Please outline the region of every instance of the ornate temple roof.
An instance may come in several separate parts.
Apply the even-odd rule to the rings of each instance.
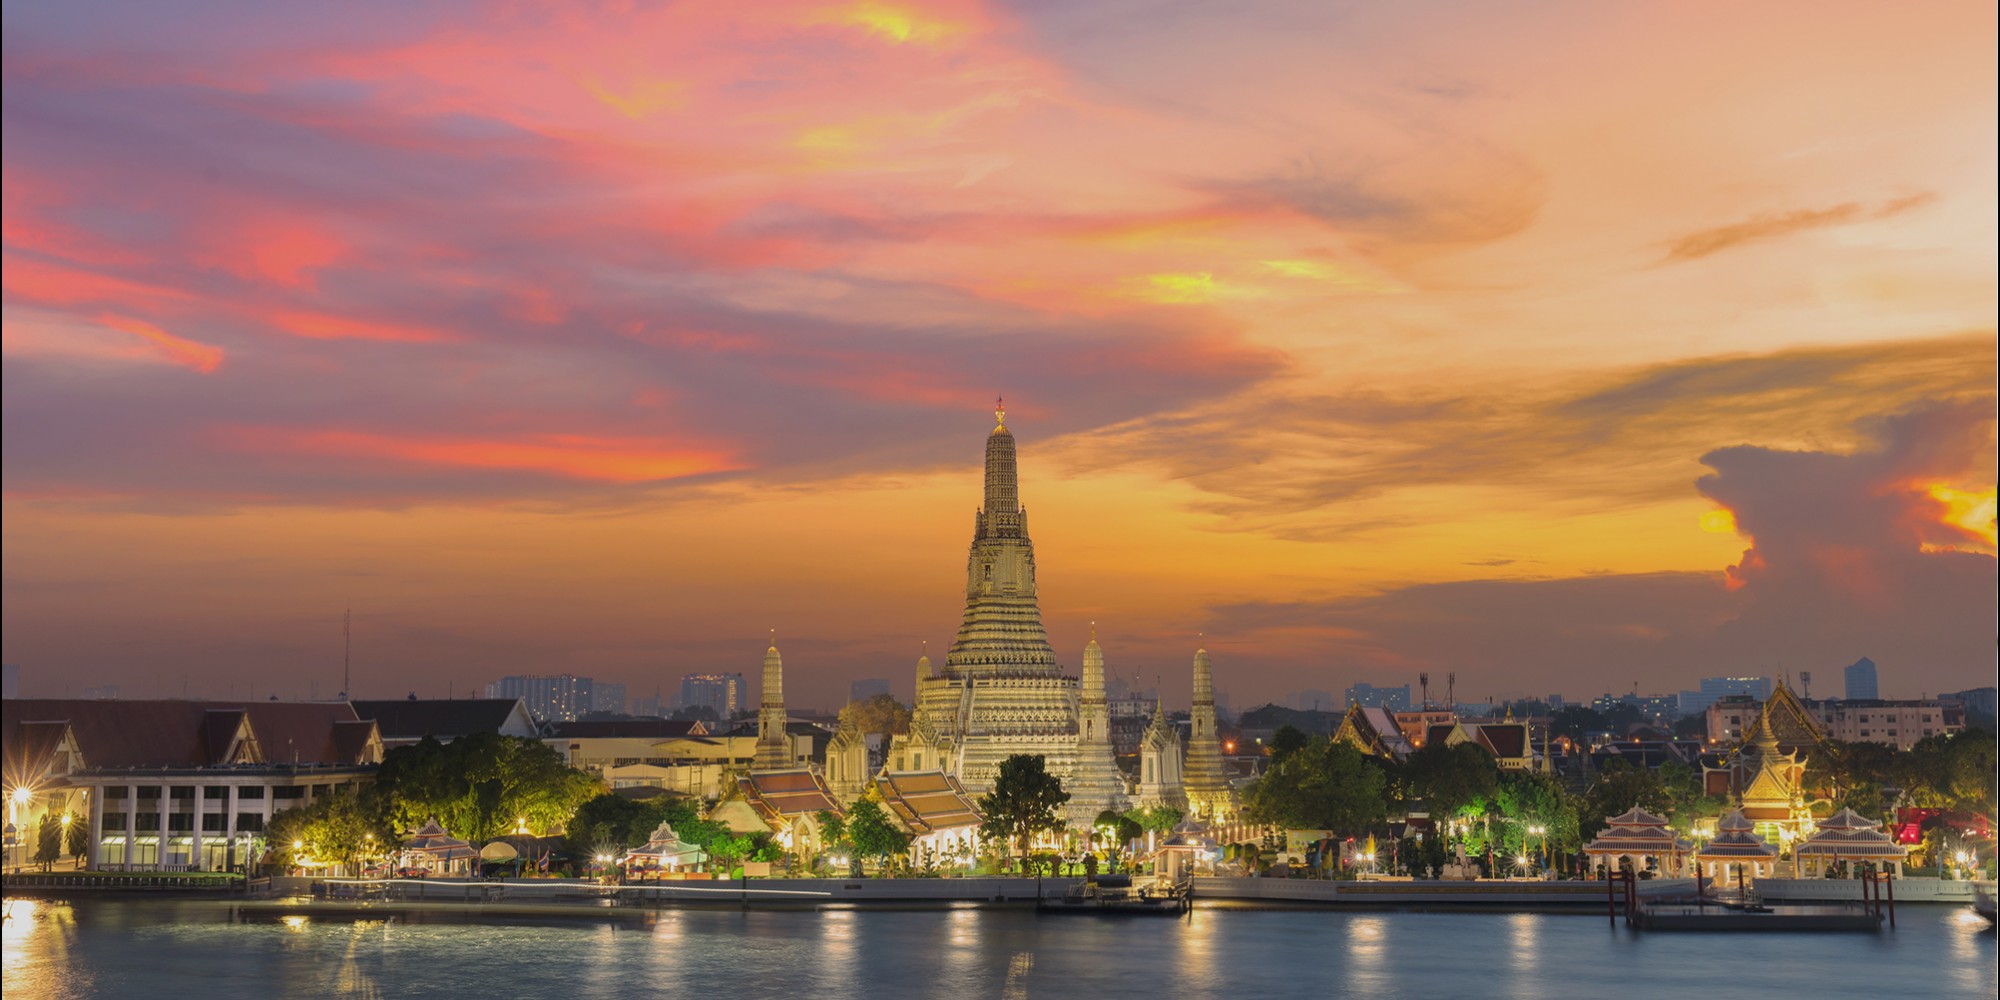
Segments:
[[[1351,703],[1333,737],[1334,741],[1346,742],[1371,755],[1396,760],[1403,760],[1413,749],[1388,710],[1380,708],[1367,708]]]
[[[755,771],[737,778],[737,787],[740,794],[767,822],[779,824],[792,818],[825,810],[839,814],[844,812],[831,793],[820,774],[815,769],[803,767],[769,771]]]
[[[1777,858],[1777,849],[1755,834],[1754,825],[1739,809],[1725,815],[1718,824],[1718,836],[1699,848],[1696,854],[1697,860],[1763,860]]]
[[[1794,849],[1797,856],[1817,855],[1837,859],[1841,858],[1902,860],[1908,851],[1879,829],[1880,823],[1845,808],[1820,822],[1816,831]]]
[[[875,786],[881,795],[883,804],[906,827],[919,835],[942,831],[977,827],[984,820],[972,798],[955,778],[939,770],[887,773],[876,779]]]

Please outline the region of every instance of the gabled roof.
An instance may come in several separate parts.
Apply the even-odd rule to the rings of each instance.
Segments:
[[[255,738],[248,724],[248,714],[246,708],[212,708],[205,713],[202,725],[205,748],[205,763],[212,765],[257,762]]]
[[[1794,748],[1822,743],[1826,740],[1825,732],[1781,678],[1761,708],[1758,715],[1744,730],[1746,734],[1754,732],[1762,725],[1765,715],[1769,716],[1773,734],[1781,745]]]
[[[1409,755],[1412,748],[1390,713],[1386,709],[1365,707],[1352,703],[1333,737],[1335,741],[1346,742],[1371,755],[1400,761]]]
[[[68,721],[10,721],[0,733],[4,733],[4,778],[8,788],[39,785],[55,768],[54,757],[72,735]]]
[[[230,730],[233,739],[232,722],[245,721],[266,761],[276,764],[338,764],[354,762],[343,759],[336,744],[335,723],[355,720],[354,710],[345,702],[264,702],[230,703],[165,700],[13,699],[4,702],[5,729],[11,732],[17,722],[68,722],[80,752],[91,768],[195,768],[215,765],[213,730]]]
[[[939,831],[977,827],[984,820],[975,803],[957,779],[941,771],[929,771],[887,773],[876,779],[875,786],[881,795],[883,804],[905,827],[920,835]]]
[[[1531,755],[1527,722],[1504,722],[1474,724],[1468,727],[1475,731],[1478,742],[1497,758],[1516,759]]]
[[[817,770],[804,767],[769,771],[754,771],[738,777],[737,783],[740,794],[768,823],[781,824],[795,817],[825,810],[839,814],[843,812]]]
[[[445,742],[458,738],[480,733],[526,736],[534,734],[534,725],[520,699],[490,699],[361,700],[352,702],[357,718],[376,720],[382,739],[387,742],[417,741],[429,736]]]
[[[637,718],[612,720],[581,720],[555,723],[551,736],[559,738],[612,738],[667,739],[707,734],[707,729],[697,720],[678,720],[659,718]]]

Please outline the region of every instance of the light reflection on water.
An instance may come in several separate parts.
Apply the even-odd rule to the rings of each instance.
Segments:
[[[480,995],[577,999],[708,994],[797,998],[1163,996],[1271,997],[1310,994],[1426,998],[1470,992],[1489,995],[1772,997],[1995,996],[1995,933],[1982,923],[1942,907],[1905,907],[1897,931],[1880,934],[1635,935],[1594,916],[1202,910],[1178,919],[1038,915],[1017,910],[750,912],[719,910],[662,911],[650,927],[585,921],[492,925],[313,918],[232,923],[226,903],[148,901],[61,903],[9,900],[4,944],[4,993],[14,998],[199,996],[204,1000],[278,996],[386,997]]]

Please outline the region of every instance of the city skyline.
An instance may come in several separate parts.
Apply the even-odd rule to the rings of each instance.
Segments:
[[[474,2],[287,11],[216,1],[163,10],[67,6],[6,9],[5,656],[31,694],[76,687],[339,690],[344,610],[352,608],[357,695],[463,693],[505,675],[580,674],[650,692],[690,673],[753,673],[775,627],[796,702],[834,708],[853,679],[906,680],[924,642],[941,657],[957,625],[986,408],[1006,394],[1051,645],[1072,677],[1094,620],[1108,665],[1184,707],[1197,644],[1237,706],[1456,671],[1460,698],[1682,691],[1702,677],[1814,673],[1824,685],[1865,655],[1893,698],[1991,683],[1996,629],[1994,10],[1971,5],[1565,6],[1436,10],[1104,11],[1038,5],[823,3],[536,14]]]

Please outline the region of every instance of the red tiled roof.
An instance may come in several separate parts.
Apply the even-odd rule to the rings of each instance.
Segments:
[[[744,797],[767,821],[775,821],[826,810],[837,814],[843,812],[818,773],[808,768],[754,772],[738,777],[738,786]]]
[[[939,770],[918,772],[887,773],[875,783],[884,803],[903,824],[918,834],[976,826],[982,822],[982,817],[973,801],[956,779]]]
[[[4,702],[5,729],[11,732],[17,722],[68,722],[86,763],[93,768],[185,768],[209,766],[215,760],[209,722],[219,720],[213,729],[229,728],[230,712],[246,713],[265,760],[271,763],[350,764],[356,761],[342,758],[335,734],[337,722],[357,720],[354,711],[346,702],[274,702],[220,703],[167,700],[15,699]]]

